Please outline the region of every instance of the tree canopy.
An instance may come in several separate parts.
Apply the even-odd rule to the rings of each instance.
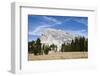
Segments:
[[[63,52],[81,52],[88,51],[88,39],[87,39],[84,37],[76,37],[75,39],[70,42],[72,43],[66,43],[68,44],[64,43],[62,44],[61,49],[60,51]],[[57,50],[57,45],[53,44],[52,45],[48,45],[42,44],[40,38],[39,38],[35,41],[28,42],[28,53],[33,53],[35,55],[43,55],[43,54],[47,55],[48,54],[50,50],[52,50],[56,52]]]

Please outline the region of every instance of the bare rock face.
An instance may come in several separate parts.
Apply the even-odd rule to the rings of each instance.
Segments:
[[[61,46],[64,42],[66,44],[71,43],[72,39],[76,38],[75,37],[75,36],[69,33],[67,33],[64,31],[55,29],[47,28],[48,29],[44,29],[40,38],[41,39],[41,43],[46,45],[50,45],[54,44],[57,45],[57,51],[60,51],[61,47]]]

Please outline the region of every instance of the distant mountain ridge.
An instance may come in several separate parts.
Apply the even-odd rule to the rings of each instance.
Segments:
[[[61,46],[64,42],[66,44],[71,43],[72,39],[74,39],[76,36],[72,34],[58,29],[57,31],[57,29],[47,28],[45,29],[44,29],[40,38],[42,44],[48,45],[52,45],[53,44],[57,45],[57,50],[58,52],[61,48]]]

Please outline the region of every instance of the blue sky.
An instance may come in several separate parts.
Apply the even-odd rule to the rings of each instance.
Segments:
[[[48,28],[58,29],[62,30],[66,32],[68,32],[79,35],[86,37],[87,37],[88,33],[88,17],[83,17],[69,16],[50,16],[36,15],[28,15],[28,41],[36,40],[37,38],[41,36],[41,31],[42,33],[43,29]]]

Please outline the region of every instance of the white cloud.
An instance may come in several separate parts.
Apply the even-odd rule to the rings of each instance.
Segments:
[[[54,25],[50,25],[46,24],[44,25],[39,26],[32,31],[29,32],[29,35],[36,35],[40,36],[42,33],[45,27],[46,28],[53,26]]]
[[[69,21],[73,18],[66,18],[65,21]]]
[[[81,23],[87,26],[88,25],[86,20],[84,19],[74,19],[74,21]]]
[[[56,19],[51,17],[43,16],[44,19],[50,22],[53,22],[53,24],[51,24],[47,23],[49,24],[45,23],[44,24],[37,27],[32,31],[29,32],[29,35],[36,35],[40,36],[42,32],[44,29],[45,28],[51,27],[57,25],[57,24],[61,24],[61,22]]]
[[[76,18],[72,17],[74,18],[66,18],[65,21],[68,21],[73,20],[79,23],[81,23],[87,26],[88,25],[88,21],[82,18],[81,19],[79,18],[80,19]]]
[[[55,24],[61,24],[63,22],[56,20],[58,19],[56,19],[52,17],[43,16],[45,17],[42,17],[46,20],[50,21],[48,22],[53,22]]]
[[[87,23],[85,21],[81,19],[82,20],[79,20],[71,18],[67,18],[63,21],[62,22],[54,18],[52,17],[43,16],[43,18],[49,22],[53,23],[51,24],[47,23],[43,23],[43,24],[37,27],[32,31],[29,32],[29,35],[36,35],[40,36],[41,35],[43,30],[45,29],[43,28],[49,28],[58,24],[63,24],[61,23],[65,21],[68,21],[72,19],[78,22],[83,23]],[[68,32],[73,33],[74,34],[83,36],[87,37],[86,32],[85,34],[86,30],[82,29],[84,30],[80,30],[76,31],[71,30],[65,31]]]

